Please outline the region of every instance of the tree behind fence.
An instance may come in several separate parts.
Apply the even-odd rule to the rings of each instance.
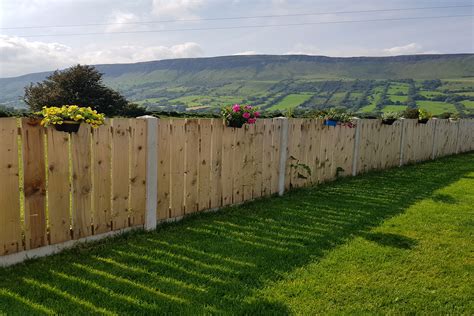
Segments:
[[[158,175],[157,216],[159,220],[179,218],[187,214],[234,204],[277,193],[279,189],[279,179],[283,176],[285,190],[325,182],[340,177],[421,161],[474,149],[474,120],[462,120],[453,123],[447,120],[432,120],[426,124],[418,124],[416,120],[403,120],[391,125],[382,125],[379,120],[358,120],[357,128],[324,126],[322,120],[310,119],[288,119],[288,135],[282,135],[285,119],[262,119],[241,129],[227,128],[221,119],[160,119],[156,130],[148,131],[157,134]],[[0,256],[127,228],[143,226],[145,221],[146,195],[147,121],[140,119],[113,119],[95,130],[84,124],[76,135],[40,127],[37,122],[26,119],[1,118],[0,126]],[[286,151],[284,174],[280,174],[281,149]],[[287,137],[287,148],[281,148],[281,139]]]

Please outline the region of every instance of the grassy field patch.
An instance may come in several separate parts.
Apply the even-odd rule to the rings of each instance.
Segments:
[[[446,112],[452,112],[452,113],[456,112],[456,109],[453,104],[448,103],[439,101],[416,101],[418,107],[426,110],[435,115],[440,114]]]
[[[290,94],[286,96],[280,101],[280,102],[268,109],[271,110],[286,110],[294,108],[298,106],[309,99],[313,95],[309,94]]]

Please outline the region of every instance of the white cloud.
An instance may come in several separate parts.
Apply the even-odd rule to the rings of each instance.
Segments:
[[[199,9],[205,4],[205,0],[153,0],[152,7],[152,13],[157,16],[163,16],[179,18],[197,18],[196,11]]]
[[[93,50],[78,52],[70,47],[59,43],[49,43],[33,41],[29,41],[24,38],[6,36],[2,35],[0,39],[0,77],[15,76],[28,73],[52,70],[70,66],[76,63],[91,64],[120,63],[129,63],[165,59],[199,57],[203,55],[203,51],[200,45],[194,42],[187,42],[180,44],[169,46],[135,46],[131,45],[114,47],[101,50]]]
[[[247,51],[240,52],[233,54],[234,55],[255,55],[259,54],[255,51],[251,50]]]
[[[397,46],[385,49],[383,49],[383,53],[387,55],[396,55],[415,54],[430,54],[439,53],[436,51],[425,51],[421,45],[417,43],[412,43],[402,46]]]
[[[128,23],[132,23],[140,21],[139,20],[138,16],[132,13],[127,12],[115,11],[108,17],[107,22],[108,23],[112,23],[106,27],[106,32],[113,32],[120,31],[125,29],[129,29],[132,26],[136,26]]]
[[[11,76],[26,73],[44,71],[66,66],[74,63],[73,50],[68,46],[58,43],[49,43],[34,41],[28,41],[27,39],[13,36],[0,35],[0,77]]]
[[[148,47],[138,46],[121,46],[107,49],[88,52],[84,53],[80,58],[81,63],[92,64],[117,63],[129,63],[147,61],[165,59],[199,57],[203,55],[203,50],[197,43],[191,42],[186,42],[186,43],[175,45],[169,47],[165,46],[152,46]]]

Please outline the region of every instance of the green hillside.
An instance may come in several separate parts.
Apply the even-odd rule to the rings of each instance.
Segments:
[[[231,56],[208,58],[179,59],[127,64],[97,65],[98,70],[103,73],[106,84],[118,90],[130,100],[153,109],[185,111],[209,111],[234,102],[244,102],[259,106],[264,110],[272,110],[325,108],[335,106],[348,108],[354,111],[381,112],[389,108],[422,106],[439,113],[450,110],[466,114],[474,114],[469,102],[474,101],[474,54],[457,54],[453,55],[415,55],[411,56],[335,58],[322,56],[282,55]],[[43,79],[50,73],[40,73],[11,78],[0,78],[0,104],[18,107],[24,106],[21,100],[24,86]],[[442,79],[433,84],[429,83],[435,79]]]

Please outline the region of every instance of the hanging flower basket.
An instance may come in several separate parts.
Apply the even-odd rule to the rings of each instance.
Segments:
[[[245,124],[253,124],[257,121],[255,120],[261,115],[256,109],[249,105],[244,105],[234,104],[233,106],[229,106],[222,109],[222,114],[225,120],[228,127],[237,128],[241,128]]]
[[[337,126],[338,121],[329,119],[325,119],[327,120],[324,120],[324,125],[327,126],[333,126],[333,127]]]
[[[61,124],[55,124],[54,126],[57,131],[59,131],[71,133],[77,133],[79,130],[80,126],[80,122],[70,121],[63,121],[63,123]]]
[[[82,122],[90,125],[93,127],[97,127],[104,124],[105,115],[96,112],[98,111],[93,110],[89,107],[82,107],[75,105],[65,105],[61,107],[43,107],[42,111],[36,113],[42,116],[41,125],[45,127],[52,126],[59,131],[71,133],[77,133]]]

